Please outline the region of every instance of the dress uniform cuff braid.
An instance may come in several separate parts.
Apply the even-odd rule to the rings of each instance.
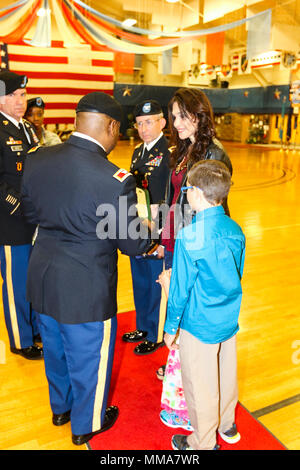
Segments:
[[[5,200],[8,204],[9,205],[10,215],[13,215],[18,209],[20,205],[20,201],[19,197],[15,194],[8,193],[5,199]]]
[[[18,202],[14,209],[10,212],[10,215],[12,215],[18,210],[20,206],[20,202]]]

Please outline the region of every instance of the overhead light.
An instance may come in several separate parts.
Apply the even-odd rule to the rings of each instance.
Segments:
[[[40,8],[37,12],[37,16],[42,17],[48,15],[46,14],[50,14],[51,10],[50,9]]]
[[[165,0],[169,3],[176,3],[180,1],[181,0]]]
[[[130,27],[136,24],[137,22],[137,20],[132,18],[129,18],[127,19],[122,22],[122,26],[126,27]]]

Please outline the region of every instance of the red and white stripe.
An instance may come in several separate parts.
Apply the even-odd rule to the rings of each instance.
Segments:
[[[91,50],[90,46],[83,45],[81,50],[62,47],[61,43],[53,43],[52,48],[44,48],[21,45],[8,45],[9,69],[17,73],[27,75],[28,79],[27,91],[28,99],[39,96],[43,99],[46,105],[45,112],[45,124],[73,124],[76,105],[82,96],[93,91],[102,91],[113,95],[114,72],[113,67],[114,56],[113,52]]]
[[[238,71],[239,67],[239,54],[236,54],[232,56],[231,63],[232,71]]]
[[[266,67],[272,65],[272,66],[279,65],[280,65],[281,61],[281,51],[270,51],[272,52],[268,52],[264,53],[252,58],[250,64],[252,69],[254,69]]]

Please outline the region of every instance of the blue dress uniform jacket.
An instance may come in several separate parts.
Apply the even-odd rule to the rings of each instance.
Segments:
[[[146,179],[150,198],[150,204],[157,204],[162,202],[164,198],[167,179],[169,174],[169,158],[168,141],[163,135],[151,149],[149,152],[145,150],[143,154],[143,143],[137,146],[134,151],[130,168],[131,173],[135,176],[137,187],[143,187],[142,181]]]
[[[73,134],[65,143],[50,147],[41,148],[27,160],[24,174],[22,191],[25,214],[30,221],[40,225],[29,263],[27,288],[28,298],[37,310],[44,351],[46,373],[49,386],[50,403],[53,413],[60,414],[70,411],[72,433],[77,436],[100,430],[104,423],[112,370],[117,323],[117,304],[116,300],[117,278],[117,249],[128,255],[137,255],[145,252],[149,244],[148,233],[144,233],[146,238],[130,237],[128,228],[135,219],[136,207],[127,218],[129,207],[136,204],[136,186],[133,176],[107,160],[105,151],[98,144]]]
[[[20,196],[20,190],[25,160],[29,149],[37,145],[39,141],[30,123],[23,120],[30,142],[25,135],[24,131],[15,126],[5,115],[0,112],[0,256],[1,274],[3,279],[2,294],[5,319],[11,348],[23,349],[33,345],[33,337],[39,333],[35,321],[35,315],[26,299],[26,281],[28,261],[32,244],[32,237],[35,229],[35,225],[28,224],[21,211]]]
[[[27,223],[20,210],[20,189],[24,166],[28,150],[39,143],[39,141],[30,123],[26,121],[23,121],[30,138],[30,142],[27,141],[23,132],[19,129],[0,112],[0,227],[0,245],[22,245],[31,243],[35,227]]]
[[[24,212],[30,222],[39,224],[38,234],[29,263],[27,288],[28,298],[37,312],[52,316],[60,323],[75,324],[84,322],[103,321],[113,317],[117,310],[116,294],[117,280],[117,249],[128,255],[144,254],[149,244],[146,233],[143,238],[132,239],[128,235],[128,225],[135,217],[131,215],[126,219],[128,208],[136,204],[135,182],[133,177],[107,160],[104,150],[94,142],[72,135],[65,143],[50,147],[41,148],[27,160],[22,188]],[[109,205],[108,210],[112,210],[112,227],[116,221],[116,232],[103,236],[101,225],[107,215],[103,204]],[[121,224],[119,205],[123,195],[121,215],[125,217],[125,225]],[[103,240],[98,238],[97,230],[101,231]],[[119,236],[119,230],[124,233]]]

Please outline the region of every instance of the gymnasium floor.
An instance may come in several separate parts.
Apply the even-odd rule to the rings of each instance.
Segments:
[[[229,203],[232,217],[242,226],[247,238],[246,258],[243,281],[243,298],[238,339],[239,401],[251,412],[290,450],[300,449],[300,314],[299,310],[300,260],[300,152],[274,150],[265,148],[248,147],[224,142],[233,164],[234,171],[232,188]],[[57,428],[52,425],[48,396],[48,391],[43,362],[28,361],[10,353],[6,329],[1,311],[0,334],[0,439],[0,449],[4,450],[47,450],[86,450],[86,446],[77,447],[72,445],[68,427]],[[119,259],[119,278],[118,297],[119,313],[134,309],[128,257],[121,255]],[[128,169],[133,148],[128,142],[120,142],[109,158],[122,168]]]

